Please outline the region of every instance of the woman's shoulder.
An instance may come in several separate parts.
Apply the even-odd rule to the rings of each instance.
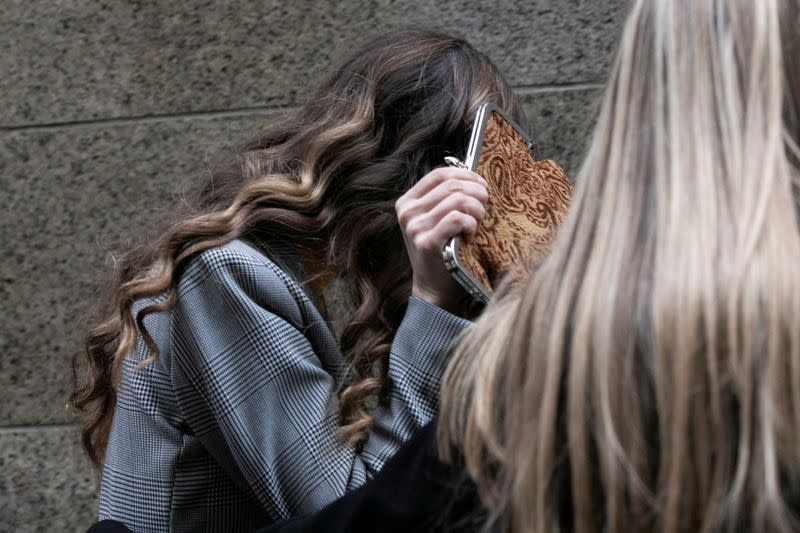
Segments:
[[[208,248],[197,253],[189,260],[181,276],[181,280],[214,277],[232,277],[241,281],[256,281],[275,277],[287,282],[296,281],[292,279],[294,273],[286,267],[285,262],[278,260],[263,247],[241,239],[235,239],[226,243]]]
[[[190,259],[180,277],[178,285],[178,297],[199,291],[213,290],[241,296],[256,303],[262,307],[274,309],[281,314],[295,315],[299,319],[297,305],[307,299],[305,292],[297,281],[295,273],[286,267],[286,263],[260,246],[242,239],[236,239],[229,242],[203,250]]]
[[[185,273],[197,273],[201,275],[209,275],[217,271],[244,270],[251,268],[262,268],[266,267],[270,270],[280,270],[278,266],[270,259],[264,250],[242,239],[235,239],[226,243],[208,248],[197,253],[188,261]]]

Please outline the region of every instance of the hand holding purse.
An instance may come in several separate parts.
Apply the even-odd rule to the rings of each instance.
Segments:
[[[489,197],[485,215],[472,242],[466,243],[458,236],[451,239],[444,248],[443,255],[449,271],[474,299],[486,304],[500,283],[510,277],[511,282],[525,278],[532,266],[547,254],[559,228],[566,216],[573,193],[573,187],[561,167],[552,160],[536,161],[533,156],[534,144],[520,128],[498,108],[491,104],[484,104],[477,112],[464,166],[480,174],[489,184]],[[463,164],[452,158],[448,158],[448,164]]]

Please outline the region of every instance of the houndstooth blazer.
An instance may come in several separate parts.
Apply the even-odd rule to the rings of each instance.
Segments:
[[[203,252],[191,261],[179,279],[177,304],[170,312],[149,315],[144,322],[159,349],[159,358],[149,366],[137,367],[149,354],[142,341],[125,361],[101,481],[99,518],[120,520],[135,532],[246,531],[282,518],[313,512],[367,481],[411,434],[435,416],[446,348],[468,322],[413,297],[391,348],[389,374],[392,386],[389,403],[373,410],[376,422],[367,442],[360,449],[338,442],[336,385],[344,370],[342,356],[332,332],[307,291],[297,282],[302,274],[297,262],[271,249],[270,260],[259,248],[239,240]],[[135,311],[161,298],[135,304]]]

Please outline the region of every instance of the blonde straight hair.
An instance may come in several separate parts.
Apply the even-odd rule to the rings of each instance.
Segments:
[[[505,294],[463,338],[445,375],[439,431],[440,455],[449,460],[458,448],[488,510],[487,529],[546,532],[798,531],[800,503],[800,235],[798,201],[798,104],[800,97],[800,0],[633,0],[588,155],[579,176],[573,208],[551,255],[539,266],[525,287]]]

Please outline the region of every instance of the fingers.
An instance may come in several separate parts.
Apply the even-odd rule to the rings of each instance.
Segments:
[[[430,231],[446,219],[451,213],[465,215],[471,219],[476,224],[482,220],[486,212],[485,203],[487,196],[484,188],[479,198],[463,193],[456,193],[445,196],[439,201],[433,204],[432,208],[426,208],[432,201],[424,204],[419,200],[409,205],[404,213],[407,222],[402,223],[410,235],[417,235]],[[458,232],[443,236],[443,241],[452,236],[458,234]]]
[[[480,220],[486,212],[484,206],[488,199],[488,192],[484,183],[478,182],[473,179],[478,174],[464,175],[464,169],[447,169],[455,170],[456,174],[445,180],[438,183],[424,195],[420,197],[416,195],[417,191],[412,194],[406,194],[397,201],[396,206],[399,221],[402,227],[407,227],[413,223],[428,223],[430,227],[450,210],[458,210],[475,217]],[[427,185],[436,181],[431,179]]]
[[[487,182],[476,173],[462,168],[442,167],[428,173],[396,202],[398,218],[413,272],[412,285],[412,294],[445,308],[456,307],[462,291],[446,270],[442,256],[442,248],[448,239],[460,234],[468,241],[472,240],[485,213],[485,205],[488,200]]]
[[[478,228],[478,221],[474,217],[458,211],[451,211],[446,215],[430,230],[421,232],[414,237],[414,245],[419,252],[428,253],[441,253],[442,245],[451,237],[455,235],[462,235],[468,242],[472,240]]]
[[[427,174],[400,198],[408,200],[420,198],[424,196],[439,185],[450,180],[458,180],[477,183],[486,187],[487,183],[480,175],[467,169],[450,167],[440,167],[433,170]]]

